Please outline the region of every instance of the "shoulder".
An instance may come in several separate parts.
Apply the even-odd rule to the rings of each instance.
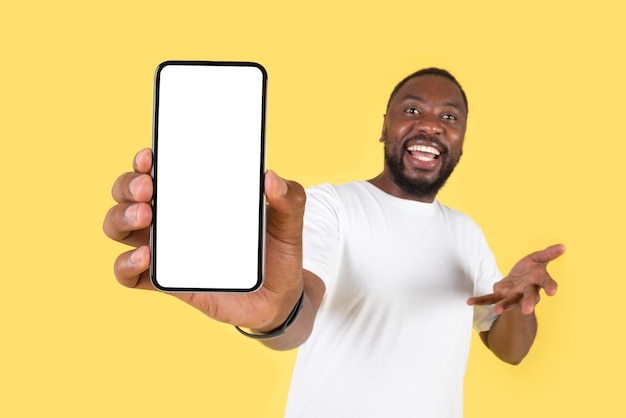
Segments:
[[[305,217],[319,216],[330,217],[338,220],[350,216],[373,207],[375,203],[372,199],[370,190],[364,181],[355,181],[336,185],[325,183],[311,187],[306,190],[307,197]]]
[[[363,190],[364,181],[353,181],[350,182],[339,184],[322,183],[317,185],[312,186],[306,189],[306,194],[323,195],[331,195],[336,196],[341,194],[350,193],[357,193]]]
[[[306,207],[309,212],[312,208],[323,207],[337,207],[337,195],[335,187],[328,183],[324,183],[306,189]]]
[[[331,202],[338,202],[342,200],[349,199],[352,197],[362,195],[367,192],[363,181],[355,181],[336,185],[325,183],[313,186],[306,189],[307,200],[313,200]]]
[[[436,201],[438,211],[445,220],[448,225],[459,232],[462,231],[468,234],[483,236],[482,231],[480,227],[470,216],[465,213],[445,205],[438,201]]]

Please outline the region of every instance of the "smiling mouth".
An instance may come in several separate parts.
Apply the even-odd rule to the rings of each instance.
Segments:
[[[441,153],[437,148],[431,146],[423,145],[412,145],[407,148],[408,152],[410,153],[412,157],[418,160],[426,162],[430,162],[438,159]]]

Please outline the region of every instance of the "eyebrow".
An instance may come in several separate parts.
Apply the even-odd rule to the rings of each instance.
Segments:
[[[410,95],[405,95],[400,101],[400,103],[410,100],[418,101],[419,102],[424,103],[428,102],[425,99],[420,96]],[[452,107],[460,111],[465,111],[463,107],[459,103],[455,102],[446,102],[442,104],[445,106]]]

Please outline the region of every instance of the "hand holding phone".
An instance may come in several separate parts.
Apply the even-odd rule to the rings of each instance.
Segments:
[[[205,213],[190,215],[199,196],[211,196],[207,217],[213,214],[212,207],[223,208],[220,219],[227,221],[235,204],[231,190],[241,191],[243,182],[240,176],[243,171],[240,155],[247,147],[235,146],[228,142],[221,154],[230,163],[212,173],[193,140],[190,149],[174,159],[164,158],[164,150],[181,147],[189,141],[166,140],[159,134],[157,120],[160,115],[158,101],[164,85],[157,82],[155,101],[155,142],[153,150],[142,150],[135,157],[133,171],[121,174],[113,185],[112,194],[116,203],[105,215],[103,230],[109,238],[136,248],[121,253],[115,260],[114,270],[117,281],[125,287],[150,290],[160,289],[189,304],[215,320],[254,330],[271,330],[281,325],[302,294],[303,288],[307,288],[306,318],[312,318],[310,313],[313,306],[318,306],[323,294],[323,285],[306,284],[302,264],[302,233],[305,196],[304,189],[297,182],[286,180],[260,166],[263,158],[254,163],[259,181],[253,189],[260,199],[254,199],[255,214],[253,224],[261,225],[259,233],[250,232],[250,227],[239,231],[249,243],[253,236],[255,250],[244,253],[238,247],[228,262],[217,265],[215,253],[226,254],[218,245],[223,242],[206,232]],[[168,182],[181,193],[180,199],[172,199],[174,210],[164,210],[162,206],[170,192],[161,187]],[[247,283],[232,280],[234,270],[239,272],[245,258],[247,267]],[[282,349],[292,348],[308,334],[302,330],[296,339],[281,340]],[[196,260],[186,250],[195,246],[206,248]],[[172,251],[160,252],[164,240],[178,247]],[[265,71],[257,70],[262,73],[263,94],[265,90]],[[264,147],[252,147],[262,155]],[[197,274],[200,279],[186,279]],[[171,96],[166,95],[165,102],[170,102]],[[266,111],[263,98],[262,115]],[[219,279],[214,280],[212,274],[218,274]],[[210,63],[217,66],[225,63]]]

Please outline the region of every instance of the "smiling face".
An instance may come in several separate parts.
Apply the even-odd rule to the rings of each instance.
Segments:
[[[461,157],[467,117],[467,108],[460,89],[452,80],[440,75],[427,74],[418,76],[406,82],[391,98],[384,122],[381,140],[385,143],[385,167],[383,173],[371,182],[388,193],[401,198],[431,202],[452,172]]]

